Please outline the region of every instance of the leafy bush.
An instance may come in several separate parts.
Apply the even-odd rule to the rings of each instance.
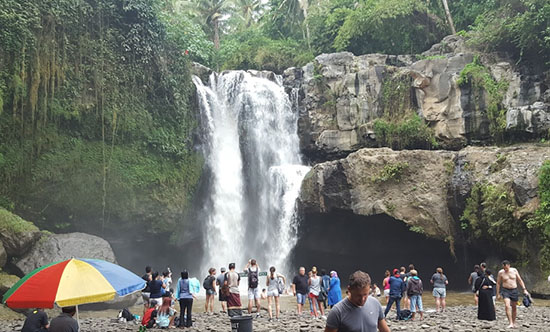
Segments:
[[[467,35],[471,36],[471,44],[484,51],[496,51],[508,53],[520,61],[526,61],[548,67],[550,60],[550,3],[546,0],[511,0],[499,3],[495,9],[477,17],[471,32]]]
[[[492,76],[490,72],[486,67],[482,65],[478,56],[475,56],[473,62],[466,65],[460,74],[457,84],[461,86],[469,85],[472,89],[473,94],[475,98],[479,99],[475,106],[483,104],[481,100],[487,91],[487,115],[489,122],[489,131],[497,143],[501,143],[505,141],[506,119],[506,110],[502,105],[502,101],[505,93],[508,87],[508,82],[504,81],[497,82]]]
[[[474,238],[481,238],[493,240],[496,244],[503,246],[514,240],[518,240],[522,236],[526,234],[526,228],[523,223],[515,219],[513,213],[518,208],[514,198],[510,190],[503,185],[497,185],[478,183],[473,186],[469,197],[466,202],[466,206],[460,221],[466,222],[461,227],[468,230]]]
[[[282,73],[285,69],[295,66],[302,66],[313,59],[313,55],[304,44],[292,39],[272,39],[264,35],[262,31],[252,28],[244,32],[236,34],[222,41],[217,60],[222,69],[239,69],[246,70],[250,69],[263,70],[268,70],[278,73]]]
[[[430,149],[439,146],[435,139],[433,131],[424,121],[421,117],[416,114],[414,114],[397,122],[390,121],[383,119],[376,119],[374,122],[374,130],[377,143],[381,146],[386,146],[395,149]]]
[[[388,164],[384,165],[383,169],[375,176],[371,177],[371,181],[377,183],[386,182],[392,180],[397,181],[395,182],[400,182],[401,178],[404,174],[409,168],[409,164],[406,162],[396,162],[398,163]]]
[[[425,2],[413,0],[364,0],[348,15],[339,30],[332,46],[337,50],[346,50],[358,54],[373,53],[378,52],[392,54],[414,54],[422,52],[441,39],[448,32],[443,22],[438,16],[430,14]]]

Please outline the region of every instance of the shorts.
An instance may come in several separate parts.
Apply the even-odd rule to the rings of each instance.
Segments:
[[[507,298],[514,302],[517,302],[519,299],[519,295],[518,290],[516,287],[515,289],[501,288],[500,293],[502,297],[506,299]]]
[[[297,299],[297,303],[300,304],[304,305],[305,304],[306,294],[297,293],[296,295]]]
[[[267,294],[268,297],[279,297],[279,293],[277,289],[273,289],[275,290],[268,291]]]
[[[412,295],[410,298],[410,311],[414,313],[417,311],[417,307],[419,312],[423,312],[423,306],[422,299],[421,295]]]
[[[248,291],[248,299],[251,300],[255,299],[259,300],[261,297],[260,291],[259,287],[255,288],[249,288]]]
[[[215,291],[211,289],[207,289],[206,292],[207,295],[213,295],[217,293]]]
[[[436,298],[445,298],[446,296],[446,288],[434,288],[433,291],[433,296]]]
[[[311,298],[313,300],[317,300],[319,296],[312,293],[309,293],[309,298]]]
[[[384,289],[384,296],[389,297],[390,295],[390,289]]]
[[[224,302],[228,300],[227,299],[226,297],[220,289],[218,296],[219,294],[219,300],[220,302]]]

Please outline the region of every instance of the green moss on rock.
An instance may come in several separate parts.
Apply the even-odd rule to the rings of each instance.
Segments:
[[[23,219],[20,217],[0,207],[0,232],[4,234],[7,233],[17,234],[27,232],[35,232],[40,230],[32,223]]]

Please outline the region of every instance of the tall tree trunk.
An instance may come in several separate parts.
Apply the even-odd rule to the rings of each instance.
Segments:
[[[456,32],[453,20],[449,9],[447,0],[442,0],[442,1],[445,11],[448,23],[450,26],[452,33],[452,34],[456,34]]]
[[[219,27],[218,18],[214,18],[212,22],[213,23],[213,27],[214,37],[213,35],[214,48],[217,50],[219,50]]]

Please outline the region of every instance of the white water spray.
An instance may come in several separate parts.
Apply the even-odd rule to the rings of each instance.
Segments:
[[[201,265],[204,273],[208,267],[220,268],[234,261],[240,271],[250,258],[255,258],[264,271],[272,265],[282,272],[287,272],[289,255],[297,240],[297,223],[295,211],[295,201],[298,195],[301,181],[310,168],[302,165],[299,150],[299,140],[297,134],[297,112],[293,112],[288,96],[278,78],[276,82],[241,71],[232,71],[219,74],[213,73],[210,77],[210,86],[206,86],[195,76],[193,80],[197,88],[205,138],[204,153],[211,176],[208,200],[205,205],[205,256]]]

